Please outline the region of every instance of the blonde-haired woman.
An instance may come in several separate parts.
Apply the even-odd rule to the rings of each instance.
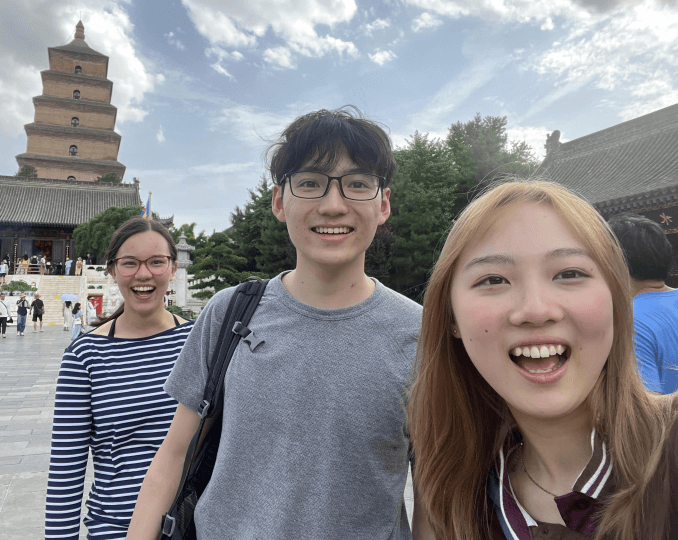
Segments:
[[[428,518],[419,534],[425,539],[551,539],[613,538],[622,540],[678,538],[678,408],[675,396],[650,395],[642,385],[633,351],[633,319],[628,273],[621,250],[605,222],[592,206],[559,185],[546,182],[518,181],[500,185],[470,204],[455,223],[433,272],[425,296],[417,375],[409,405],[410,429],[416,457],[415,488],[424,502]]]

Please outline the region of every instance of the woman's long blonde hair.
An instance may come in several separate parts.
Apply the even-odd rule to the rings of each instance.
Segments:
[[[668,467],[663,448],[670,425],[676,414],[674,400],[648,393],[642,385],[633,349],[634,326],[629,276],[622,251],[606,223],[592,206],[560,185],[549,182],[529,180],[504,183],[490,190],[467,207],[453,226],[431,276],[424,298],[422,328],[417,357],[418,374],[412,390],[408,413],[411,434],[416,460],[415,483],[438,539],[472,540],[489,539],[489,519],[486,495],[486,483],[512,419],[506,404],[477,371],[461,342],[452,335],[454,316],[451,305],[451,284],[459,257],[466,248],[482,237],[506,207],[522,203],[548,203],[577,236],[600,269],[612,294],[614,335],[609,357],[588,399],[597,431],[606,438],[614,465],[612,480],[617,489],[602,515],[597,537],[630,540],[638,538],[661,539],[667,534],[667,510],[659,505],[650,506],[646,495],[652,490],[654,500],[669,500],[669,483],[660,472]]]

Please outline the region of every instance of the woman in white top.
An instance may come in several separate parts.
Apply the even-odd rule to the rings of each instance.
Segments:
[[[73,320],[73,317],[71,311],[72,309],[70,301],[66,301],[62,307],[62,311],[64,319],[63,327],[64,331],[70,331]]]

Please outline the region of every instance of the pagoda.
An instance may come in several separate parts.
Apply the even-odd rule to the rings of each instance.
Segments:
[[[113,172],[122,180],[126,167],[117,161],[121,136],[114,131],[118,109],[110,104],[113,84],[107,77],[109,58],[89,47],[85,41],[84,24],[80,21],[76,25],[75,38],[66,45],[48,48],[49,69],[41,72],[43,87],[42,95],[32,98],[35,109],[34,122],[24,125],[28,139],[26,153],[15,156],[20,168],[30,166],[35,168],[39,178],[90,182]]]

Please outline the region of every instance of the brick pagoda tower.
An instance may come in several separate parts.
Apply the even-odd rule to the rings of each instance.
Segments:
[[[86,181],[93,181],[109,173],[116,173],[122,180],[126,167],[117,161],[121,136],[114,131],[117,112],[117,108],[110,104],[113,84],[107,77],[108,57],[90,48],[85,41],[84,26],[80,20],[76,26],[75,39],[65,46],[48,48],[49,69],[41,72],[43,87],[43,94],[33,98],[35,113],[34,123],[24,125],[28,140],[26,153],[17,155],[16,159],[20,168],[27,165],[36,168],[39,178]]]

